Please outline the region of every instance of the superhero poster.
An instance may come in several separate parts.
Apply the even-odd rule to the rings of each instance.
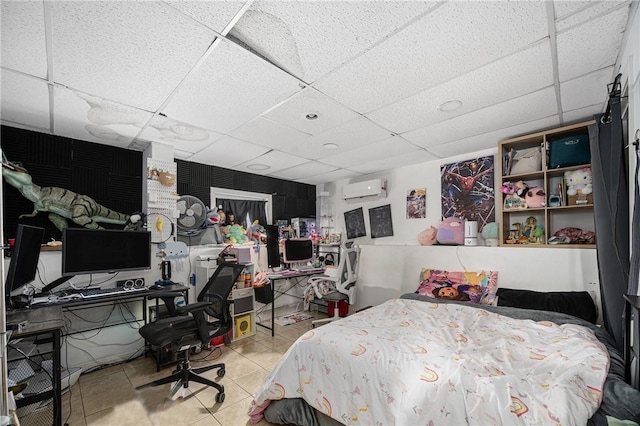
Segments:
[[[465,220],[478,222],[478,230],[480,230],[488,223],[495,222],[494,181],[494,156],[487,156],[470,160],[448,164],[441,166],[441,176],[442,188],[441,192],[442,204],[442,214],[443,218],[454,216]]]

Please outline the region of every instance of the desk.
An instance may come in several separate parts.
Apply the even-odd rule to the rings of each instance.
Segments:
[[[40,370],[42,361],[51,358],[52,364],[52,377],[47,373],[43,373],[42,377],[51,377],[52,381],[51,385],[44,383],[40,392],[26,396],[16,401],[18,418],[32,415],[47,415],[48,411],[40,409],[40,404],[52,398],[53,410],[51,424],[58,426],[62,424],[61,400],[62,396],[61,383],[61,356],[60,352],[61,332],[64,323],[62,317],[62,310],[60,306],[50,306],[44,308],[33,310],[26,309],[7,312],[7,323],[27,321],[26,326],[12,333],[10,342],[22,338],[35,338],[35,343],[44,347],[50,345],[51,350],[38,348],[38,353],[34,354],[29,357],[33,361],[28,363],[30,368],[34,370]],[[24,389],[25,394],[30,386]],[[10,370],[12,362],[8,362]],[[15,360],[16,364],[21,361]]]
[[[294,273],[276,273],[268,275],[271,287],[271,300],[264,305],[271,304],[271,327],[258,322],[256,324],[271,331],[272,338],[275,336],[275,285],[277,281],[281,280],[296,279],[294,278],[308,277],[316,275],[322,275],[325,270],[310,270],[306,271],[302,270]],[[258,298],[255,299],[260,302]]]

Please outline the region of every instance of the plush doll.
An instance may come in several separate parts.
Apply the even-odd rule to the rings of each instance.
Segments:
[[[260,225],[258,220],[254,220],[253,224],[249,228],[247,231],[247,235],[250,241],[258,243],[262,242],[262,240],[266,240],[266,229],[261,225]]]
[[[481,234],[485,241],[485,245],[493,247],[498,246],[499,242],[499,228],[497,222],[490,222],[485,225],[482,229]]]
[[[567,194],[570,195],[582,194],[585,195],[592,193],[592,183],[591,168],[583,168],[581,169],[565,172],[565,179],[567,187]]]
[[[238,224],[233,224],[235,225],[227,226],[228,230],[228,234],[226,236],[229,242],[233,244],[241,244],[246,243],[248,239],[246,235],[246,230],[244,230],[242,226]]]
[[[432,245],[436,243],[437,229],[436,227],[432,226],[431,227],[426,229],[422,231],[418,234],[418,240],[421,245]]]
[[[523,198],[529,187],[524,181],[520,180],[512,184],[510,181],[505,181],[500,188],[500,191],[508,195],[515,194]]]
[[[533,187],[526,191],[525,197],[526,203],[528,208],[538,208],[546,206],[546,195],[542,187]]]

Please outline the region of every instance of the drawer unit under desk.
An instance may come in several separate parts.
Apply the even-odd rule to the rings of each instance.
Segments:
[[[233,301],[232,310],[234,316],[253,311],[254,309],[254,292],[253,288],[242,288],[232,290],[231,297]]]

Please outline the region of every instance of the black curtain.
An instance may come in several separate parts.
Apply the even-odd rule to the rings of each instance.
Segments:
[[[597,123],[589,127],[594,203],[594,212],[598,266],[604,325],[607,330],[614,338],[619,349],[623,348],[623,323],[624,301],[623,296],[626,292],[629,274],[629,201],[627,170],[624,154],[624,144],[621,114],[620,93],[615,83],[609,98],[609,105],[606,113],[595,117]]]
[[[639,153],[640,147],[640,130],[637,130],[634,143],[636,165],[634,183],[634,206],[632,220],[632,229],[631,266],[627,291],[631,295],[640,295],[639,289],[640,273],[640,185],[640,157]]]
[[[217,198],[215,203],[218,205],[222,205],[222,209],[226,212],[233,212],[235,218],[235,222],[242,225],[245,229],[251,225],[253,221],[258,220],[260,224],[264,226],[267,224],[266,207],[266,201],[262,200],[246,200],[224,199]],[[249,223],[246,223],[247,213],[249,216]]]

